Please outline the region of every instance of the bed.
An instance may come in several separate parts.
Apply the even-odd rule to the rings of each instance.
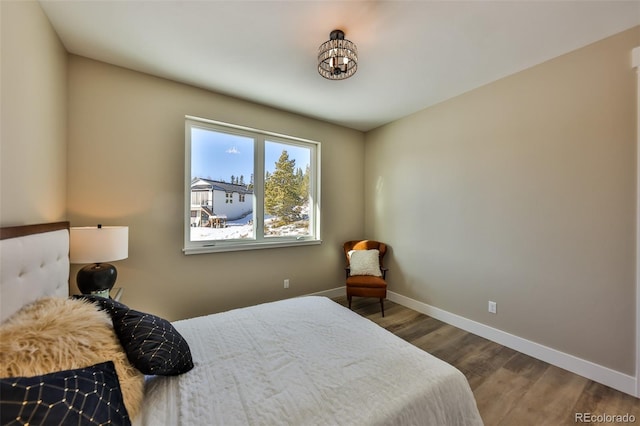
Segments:
[[[129,420],[136,426],[189,425],[482,425],[467,379],[460,371],[390,333],[372,322],[325,297],[308,296],[279,301],[171,323],[170,328],[187,344],[192,368],[169,374],[146,374],[143,380],[143,399]],[[2,265],[0,292],[2,327],[13,324],[11,316],[19,315],[21,308],[48,296],[63,299],[68,297],[68,257],[68,224],[61,223],[52,228],[40,226],[34,235],[22,235],[35,228],[25,227],[19,232],[2,230],[0,253]],[[123,312],[127,307],[106,299],[104,311]],[[41,270],[53,264],[53,272],[25,272]],[[65,286],[51,277],[64,275]],[[132,379],[137,387],[139,375]],[[112,328],[118,328],[114,318]]]

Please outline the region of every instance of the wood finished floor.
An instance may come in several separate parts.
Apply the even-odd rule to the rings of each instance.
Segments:
[[[582,424],[575,421],[575,413],[589,413],[593,415],[635,415],[635,424],[640,425],[640,400],[628,395],[467,332],[390,301],[385,301],[385,318],[381,316],[379,303],[376,299],[354,298],[353,310],[407,341],[456,367],[465,374],[476,399],[479,411],[486,426],[567,425]],[[342,305],[347,306],[346,296],[333,299]],[[592,425],[603,424],[625,424],[611,422],[605,423],[588,423]]]

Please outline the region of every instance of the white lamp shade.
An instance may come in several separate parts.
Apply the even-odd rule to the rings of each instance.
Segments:
[[[93,263],[101,263],[115,261],[128,258],[128,226],[103,226],[101,227],[74,227],[70,228],[70,263],[82,264]]]

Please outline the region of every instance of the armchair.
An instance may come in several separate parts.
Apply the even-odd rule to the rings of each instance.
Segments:
[[[383,318],[384,316],[384,301],[387,289],[386,276],[387,269],[383,265],[383,258],[387,250],[387,245],[381,242],[372,240],[356,240],[343,243],[343,247],[346,260],[346,293],[350,310],[353,296],[362,297],[374,297],[379,298]]]

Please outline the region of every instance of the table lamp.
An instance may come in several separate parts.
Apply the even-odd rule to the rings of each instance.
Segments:
[[[116,281],[117,271],[114,266],[105,262],[111,262],[128,258],[128,226],[103,226],[98,223],[97,227],[70,227],[70,263],[79,264],[89,263],[79,270],[76,278],[78,289],[84,294],[90,294],[107,298]]]

